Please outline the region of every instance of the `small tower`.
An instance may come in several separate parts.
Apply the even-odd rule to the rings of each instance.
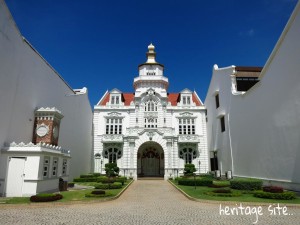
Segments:
[[[58,145],[59,131],[61,119],[63,118],[63,116],[60,111],[53,107],[54,108],[44,108],[42,107],[35,111],[35,120],[33,136],[33,143],[37,143],[41,142],[53,145]]]

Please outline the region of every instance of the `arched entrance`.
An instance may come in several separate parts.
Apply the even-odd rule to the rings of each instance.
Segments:
[[[157,143],[152,141],[148,141],[140,146],[140,147],[137,154],[137,173],[138,177],[163,177],[164,175],[164,152],[162,147]]]

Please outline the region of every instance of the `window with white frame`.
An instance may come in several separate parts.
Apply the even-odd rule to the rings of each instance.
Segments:
[[[62,174],[63,176],[67,175],[67,159],[63,159],[62,170]]]
[[[121,101],[121,99],[120,95],[111,95],[111,97],[110,101],[111,105],[119,105]]]
[[[106,134],[122,134],[122,119],[120,118],[107,118],[106,121]]]
[[[111,163],[116,163],[117,161],[117,159],[121,158],[122,154],[122,151],[120,149],[116,148],[109,148],[105,150],[104,150],[103,154],[104,158],[108,158],[110,164]]]
[[[184,160],[185,164],[191,164],[194,158],[195,159],[197,156],[197,151],[195,149],[191,148],[184,148],[179,151],[179,157]]]
[[[145,118],[145,123],[144,127],[147,128],[157,128],[157,118]]]
[[[152,112],[157,111],[157,103],[155,101],[151,100],[148,100],[150,101],[145,102],[145,111],[147,111]]]
[[[52,176],[55,177],[57,176],[57,170],[58,162],[58,158],[53,158],[52,169]]]
[[[48,177],[49,172],[50,158],[51,157],[44,157],[43,170],[43,177],[46,178]]]
[[[191,96],[182,96],[182,104],[185,105],[191,105],[192,100],[191,102]]]
[[[179,121],[179,134],[182,135],[182,134],[186,135],[191,134],[195,134],[195,119],[193,118],[180,118]]]

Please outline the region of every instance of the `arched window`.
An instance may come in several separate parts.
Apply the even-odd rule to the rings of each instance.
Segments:
[[[157,103],[155,101],[151,100],[150,100],[146,102],[145,103],[145,111],[149,111],[152,112],[157,111]]]
[[[106,158],[110,159],[109,160],[109,163],[116,163],[117,161],[117,159],[121,158],[122,154],[122,151],[117,148],[109,148],[105,150],[104,151],[103,155],[105,159]]]
[[[189,164],[193,162],[191,161],[197,157],[197,153],[195,149],[189,148],[184,148],[180,150],[179,153],[179,157],[183,159],[184,159],[185,163],[185,164]]]

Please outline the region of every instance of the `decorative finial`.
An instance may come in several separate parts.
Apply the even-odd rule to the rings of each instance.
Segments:
[[[146,55],[147,55],[147,62],[145,63],[156,63],[155,58],[156,54],[154,50],[155,48],[155,47],[151,42],[150,45],[148,47],[148,51]]]

